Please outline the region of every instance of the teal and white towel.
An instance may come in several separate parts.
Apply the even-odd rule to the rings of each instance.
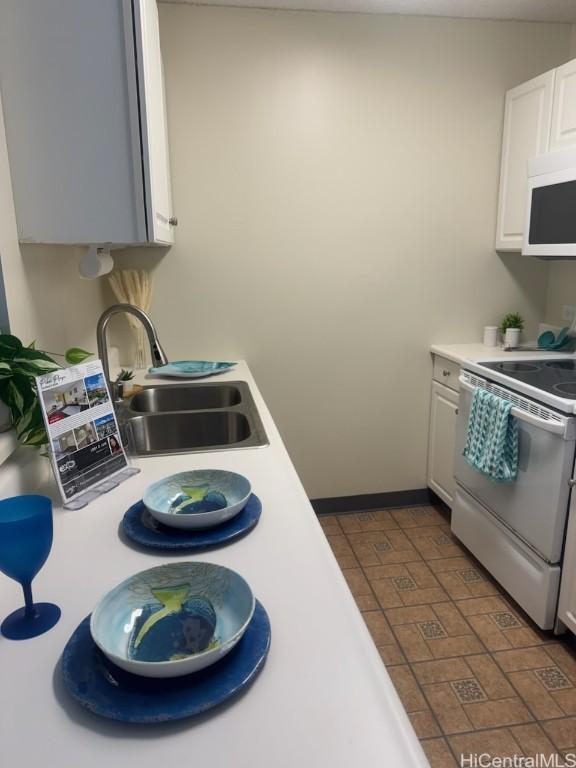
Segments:
[[[483,389],[475,388],[467,431],[466,443],[463,454],[466,461],[476,470],[497,482],[511,482],[516,479],[518,468],[518,427],[515,418],[511,415],[512,403]]]

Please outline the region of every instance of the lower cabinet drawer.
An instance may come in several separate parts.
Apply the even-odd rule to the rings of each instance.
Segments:
[[[434,356],[433,377],[434,380],[453,390],[458,391],[459,389],[459,378],[460,368],[459,364],[442,357]]]

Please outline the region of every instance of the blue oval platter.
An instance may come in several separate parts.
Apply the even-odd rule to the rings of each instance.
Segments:
[[[149,368],[149,373],[160,376],[183,378],[200,378],[226,372],[235,366],[235,362],[186,361],[185,361],[175,361],[162,366]]]
[[[183,677],[158,679],[140,677],[121,670],[110,662],[95,645],[90,633],[90,616],[84,619],[70,638],[63,651],[61,666],[64,684],[69,693],[81,706],[102,717],[130,723],[161,723],[200,715],[237,695],[251,683],[263,666],[270,647],[271,633],[269,618],[261,603],[256,601],[255,612],[246,632],[233,650],[217,663],[203,670]]]
[[[190,551],[203,550],[224,545],[242,537],[255,527],[259,521],[262,509],[261,501],[253,493],[242,511],[230,520],[216,527],[207,529],[178,529],[160,524],[149,512],[141,500],[128,509],[122,521],[122,528],[126,536],[134,542],[146,548],[157,550],[176,551]]]

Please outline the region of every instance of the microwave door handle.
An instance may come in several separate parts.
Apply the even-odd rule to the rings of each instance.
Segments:
[[[549,421],[517,407],[513,406],[511,410],[511,414],[520,421],[525,422],[549,432],[563,436],[566,434],[567,423],[562,422]],[[472,393],[477,389],[459,376],[460,387]]]

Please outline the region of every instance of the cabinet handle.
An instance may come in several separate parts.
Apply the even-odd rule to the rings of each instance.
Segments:
[[[568,485],[571,487],[575,487],[576,485],[576,478],[572,478],[568,480]]]
[[[171,216],[168,221],[169,225],[174,226],[174,227],[178,226],[178,218],[174,216]]]
[[[449,376],[451,372],[445,369],[442,371],[442,375],[445,377]]]
[[[459,414],[459,410],[457,407],[455,410],[455,414],[457,415]]]

